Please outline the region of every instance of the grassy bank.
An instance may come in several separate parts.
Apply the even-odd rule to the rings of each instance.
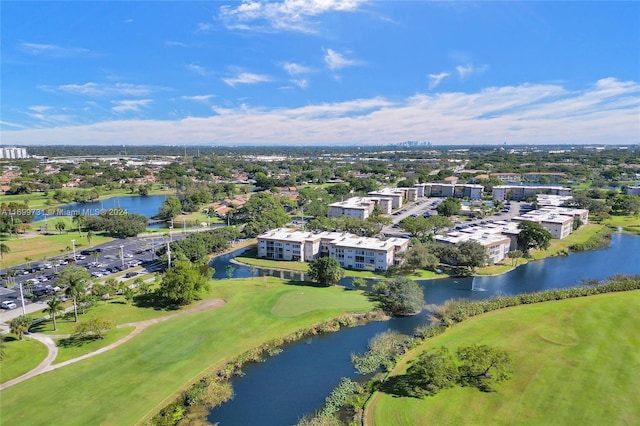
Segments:
[[[27,337],[23,337],[24,341],[19,341],[15,335],[9,334],[5,336],[3,352],[4,350],[4,355],[0,364],[0,383],[2,383],[22,375],[31,370],[41,363],[47,355],[47,349],[45,345],[38,341]]]
[[[635,401],[636,390],[640,385],[640,337],[625,325],[640,322],[640,313],[636,308],[640,302],[640,290],[631,292],[615,293],[522,306],[495,311],[467,320],[441,335],[427,341],[412,351],[397,365],[391,374],[398,376],[404,374],[409,362],[425,349],[445,346],[454,351],[458,346],[472,344],[486,344],[506,350],[514,360],[515,373],[512,379],[499,385],[496,393],[483,393],[474,388],[454,388],[445,390],[433,397],[418,399],[400,395],[392,389],[374,394],[366,416],[368,425],[445,424],[585,424],[590,425],[613,424],[636,424],[640,419],[640,407]]]
[[[605,225],[617,230],[619,227],[623,232],[635,235],[640,235],[640,215],[636,216],[612,216],[606,219],[602,223]]]
[[[348,311],[368,311],[374,306],[360,292],[344,291],[341,287],[321,288],[293,285],[270,277],[265,283],[262,279],[235,279],[214,281],[210,297],[224,299],[227,303],[221,308],[190,314],[153,325],[124,345],[103,354],[31,379],[3,391],[0,409],[0,424],[50,424],[51,419],[64,419],[65,424],[100,424],[109,425],[134,424],[144,417],[153,413],[173,399],[181,389],[206,372],[223,365],[225,361],[267,341]],[[280,302],[281,298],[296,299],[302,307]],[[28,407],[23,403],[30,400]]]

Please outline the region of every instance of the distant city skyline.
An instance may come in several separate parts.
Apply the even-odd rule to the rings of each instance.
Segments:
[[[233,1],[1,2],[0,137],[3,145],[237,145],[242,146],[387,145],[410,141],[429,142],[435,145],[619,145],[640,143],[640,2],[457,2],[334,0],[286,0],[277,2]]]

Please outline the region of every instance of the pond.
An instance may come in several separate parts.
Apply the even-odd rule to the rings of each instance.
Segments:
[[[222,425],[293,425],[306,414],[312,413],[323,405],[325,398],[338,383],[341,377],[358,378],[357,374],[350,361],[351,353],[365,352],[369,339],[379,333],[390,330],[411,334],[416,327],[427,322],[427,312],[416,316],[371,323],[362,326],[343,329],[337,332],[305,339],[285,346],[282,353],[263,362],[248,365],[244,367],[245,376],[233,379],[234,399],[210,411],[208,421]],[[566,257],[556,257],[528,263],[506,274],[497,276],[454,279],[426,280],[419,281],[425,291],[425,302],[438,304],[450,299],[483,299],[500,294],[515,294],[580,285],[583,279],[603,279],[616,274],[640,274],[640,237],[621,234],[614,234],[610,248],[571,254]],[[231,258],[242,253],[246,249],[215,259],[211,264],[216,270],[215,278],[226,278],[226,269]],[[248,277],[252,274],[248,267],[234,265],[233,277]],[[349,279],[342,284],[349,286]]]
[[[35,210],[35,222],[56,216],[73,216],[76,212],[83,215],[98,215],[100,211],[115,208],[120,208],[129,213],[134,213],[149,217],[153,216],[157,214],[162,203],[166,199],[167,195],[154,195],[150,196],[121,196],[85,203],[73,203],[60,206],[54,209],[54,214],[44,215],[42,211]]]

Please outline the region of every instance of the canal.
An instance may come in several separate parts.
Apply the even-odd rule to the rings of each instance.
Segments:
[[[388,321],[374,322],[361,326],[343,329],[337,332],[310,338],[284,346],[282,353],[263,362],[244,366],[244,376],[232,380],[235,395],[232,400],[212,410],[207,419],[212,423],[218,423],[222,426],[241,425],[279,426],[296,424],[304,415],[312,413],[323,405],[325,398],[338,383],[341,377],[357,378],[357,374],[350,361],[350,354],[364,352],[370,339],[381,332],[393,330],[410,335],[416,327],[427,322],[427,312],[413,317],[395,318]],[[419,281],[425,291],[425,303],[438,304],[450,299],[470,299],[479,300],[501,294],[510,295],[579,285],[586,279],[603,279],[616,274],[640,274],[640,237],[614,233],[610,248],[583,252],[531,262],[508,273],[497,276],[431,280]],[[216,278],[226,278],[228,264],[234,266],[233,277],[251,277],[251,270],[247,267],[231,264],[230,259],[244,251],[240,251],[214,259],[210,265],[216,269]],[[350,280],[346,279],[340,283],[348,288]]]

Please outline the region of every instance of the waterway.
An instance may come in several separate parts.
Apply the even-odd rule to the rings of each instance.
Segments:
[[[248,365],[244,368],[245,376],[233,379],[234,399],[212,410],[207,419],[222,426],[237,425],[279,426],[296,424],[305,414],[312,413],[323,405],[325,398],[338,383],[341,377],[358,378],[357,374],[350,361],[350,354],[364,352],[370,339],[381,332],[393,330],[410,335],[417,326],[427,322],[427,312],[416,316],[371,323],[361,326],[343,329],[337,332],[310,338],[284,346],[282,353],[263,362]],[[425,303],[438,304],[450,299],[465,298],[479,300],[502,294],[509,295],[579,285],[586,279],[603,279],[616,274],[640,274],[640,237],[614,233],[610,248],[571,254],[565,257],[555,257],[529,263],[500,276],[430,280],[419,281],[425,291]],[[251,277],[251,270],[247,267],[230,264],[228,260],[244,251],[244,249],[213,260],[211,264],[216,270],[214,278],[227,278],[227,265],[234,265],[233,277]],[[350,280],[345,279],[340,283],[350,288]],[[290,278],[297,279],[294,273]]]
[[[157,214],[162,203],[166,199],[167,195],[154,195],[150,196],[121,196],[85,203],[73,203],[60,206],[53,209],[53,214],[49,214],[45,215],[43,211],[35,210],[35,222],[56,216],[72,216],[76,213],[84,215],[98,215],[101,211],[116,208],[120,208],[131,214],[140,214],[147,217],[153,216]]]

